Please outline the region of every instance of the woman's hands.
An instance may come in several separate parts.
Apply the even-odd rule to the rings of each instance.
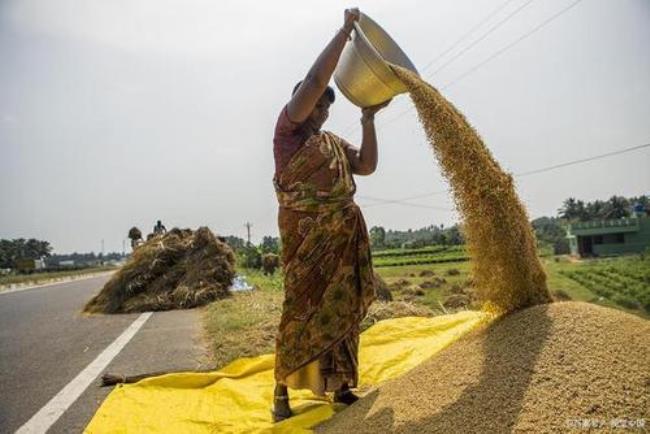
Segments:
[[[345,10],[344,15],[344,22],[343,29],[349,36],[354,27],[354,22],[359,20],[360,16],[359,8],[351,8]]]
[[[348,147],[348,157],[354,173],[360,175],[370,175],[376,170],[378,158],[377,144],[377,140],[374,122],[374,117],[376,113],[388,105],[392,101],[389,100],[371,107],[362,108],[362,116],[361,120],[362,128],[362,141],[360,149],[356,149],[351,146]]]
[[[380,104],[368,107],[362,108],[362,117],[361,119],[362,123],[374,121],[374,117],[377,112],[389,105],[392,99]]]

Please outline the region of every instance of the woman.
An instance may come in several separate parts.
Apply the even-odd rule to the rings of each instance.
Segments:
[[[358,399],[349,389],[357,386],[359,325],[374,297],[374,280],[367,231],[360,209],[352,200],[356,189],[352,174],[367,175],[373,173],[377,165],[377,143],[374,122],[375,113],[389,103],[362,109],[361,123],[363,131],[362,146],[358,149],[332,133],[320,130],[335,99],[333,88],[327,86],[359,14],[358,9],[346,10],[344,24],[317,59],[304,80],[296,85],[291,99],[279,115],[274,138],[274,154],[276,166],[274,184],[279,203],[278,223],[283,247],[282,259],[285,276],[285,299],[276,344],[275,386],[273,415],[275,422],[292,416],[287,388],[309,389],[319,396],[334,391],[334,401],[350,404]]]

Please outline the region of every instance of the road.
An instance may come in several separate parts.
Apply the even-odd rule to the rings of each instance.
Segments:
[[[209,364],[202,336],[199,310],[160,312],[152,314],[87,315],[80,312],[85,304],[111,276],[101,276],[71,282],[55,284],[12,293],[0,294],[0,433],[13,432],[21,428],[40,427],[32,431],[43,431],[43,426],[48,427],[50,433],[81,432],[111,389],[98,387],[99,378],[94,376],[89,387],[80,386],[79,374],[97,366],[97,359],[111,360],[103,372],[133,374],[163,370],[200,369]],[[60,417],[41,418],[42,408],[51,409],[51,401],[56,395]],[[65,387],[63,395],[69,396],[69,390],[76,388],[79,397],[64,405],[58,399]],[[116,340],[124,343],[124,335],[145,321],[125,345],[117,345]],[[116,348],[117,355],[109,351]]]

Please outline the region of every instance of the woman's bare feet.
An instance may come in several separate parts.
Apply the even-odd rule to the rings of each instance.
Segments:
[[[349,388],[347,384],[344,384],[339,390],[334,393],[334,402],[341,403],[348,405],[350,405],[357,401],[360,398],[354,394]]]
[[[290,408],[289,404],[289,400],[287,387],[279,384],[276,384],[274,392],[274,406],[272,411],[273,417],[274,422],[278,422],[293,416],[293,413]]]

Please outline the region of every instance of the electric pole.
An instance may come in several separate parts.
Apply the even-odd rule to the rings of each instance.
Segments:
[[[250,222],[246,222],[244,226],[246,227],[247,231],[247,245],[246,260],[247,268],[251,268],[251,251],[250,246],[251,248],[251,243],[250,238],[251,240],[251,229],[252,225]]]
[[[251,230],[252,224],[249,222],[247,222],[244,226],[246,227],[247,231],[247,240],[249,246],[251,243]]]

